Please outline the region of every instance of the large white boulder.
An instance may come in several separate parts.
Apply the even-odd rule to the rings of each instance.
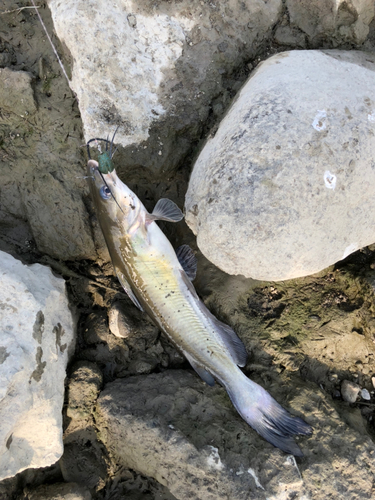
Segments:
[[[375,55],[363,52],[325,51],[298,51],[281,53],[265,61],[246,83],[220,125],[216,135],[208,139],[194,166],[186,196],[186,220],[196,235],[199,248],[210,261],[229,274],[240,274],[260,280],[281,280],[313,274],[342,259],[358,249],[375,242],[375,166],[374,162],[375,140]]]
[[[68,303],[64,280],[54,276],[49,268],[38,264],[26,266],[8,254],[0,251],[0,326],[1,330],[0,351],[0,480],[13,476],[24,469],[46,467],[56,462],[63,453],[62,432],[62,409],[64,397],[64,387],[65,371],[69,355],[74,347],[74,322]]]
[[[133,0],[119,0],[115,2],[104,0],[48,0],[57,34],[72,54],[72,71],[71,88],[77,93],[86,140],[96,137],[106,137],[115,124],[120,126],[116,141],[124,146],[139,143],[148,138],[151,126],[171,114],[177,117],[176,128],[187,121],[197,122],[207,112],[212,97],[217,95],[221,89],[221,77],[246,58],[253,57],[263,38],[276,22],[281,11],[282,0],[268,0],[266,9],[263,0],[223,0],[219,2],[203,2],[199,0],[181,0],[177,2],[137,2]],[[155,154],[166,149],[166,144],[162,140]]]

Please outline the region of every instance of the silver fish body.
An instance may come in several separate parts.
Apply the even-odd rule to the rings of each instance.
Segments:
[[[155,222],[157,219],[177,221],[179,209],[174,210],[173,203],[165,200],[150,215],[138,198],[118,177],[115,171],[107,174],[100,174],[97,161],[89,160],[88,165],[88,180],[99,222],[105,238],[116,274],[125,290],[136,305],[147,312],[160,328],[182,352],[203,380],[213,386],[215,379],[224,386],[237,410],[247,423],[272,444],[286,452],[300,457],[302,453],[292,436],[296,434],[311,434],[312,428],[298,417],[293,417],[283,408],[260,386],[246,377],[238,367],[246,365],[246,351],[244,345],[232,329],[215,318],[199,298],[186,272],[180,263],[172,246]]]

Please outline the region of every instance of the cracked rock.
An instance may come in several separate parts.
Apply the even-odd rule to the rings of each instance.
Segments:
[[[68,303],[64,280],[53,275],[50,269],[39,264],[26,266],[6,253],[0,251],[0,325],[2,333],[0,343],[0,479],[8,478],[27,468],[46,467],[56,462],[63,453],[62,434],[62,408],[64,397],[64,387],[65,371],[68,360],[74,348],[74,322]]]

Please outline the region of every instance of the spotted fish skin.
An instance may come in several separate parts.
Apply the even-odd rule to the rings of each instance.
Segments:
[[[194,275],[194,269],[184,269],[171,244],[155,222],[159,219],[175,222],[182,219],[182,213],[174,203],[167,200],[160,200],[151,215],[145,208],[141,201],[119,178],[114,170],[106,174],[100,172],[98,163],[92,159],[88,163],[88,182],[99,222],[118,278],[124,289],[137,307],[147,312],[152,319],[185,356],[202,379],[212,386],[216,380],[224,386],[238,412],[258,433],[275,446],[290,454],[301,456],[302,452],[292,437],[297,434],[311,435],[312,428],[299,417],[293,417],[283,408],[260,386],[246,377],[239,367],[246,364],[246,350],[242,342],[231,328],[215,318],[199,298],[189,277]],[[184,259],[192,265],[193,258]]]

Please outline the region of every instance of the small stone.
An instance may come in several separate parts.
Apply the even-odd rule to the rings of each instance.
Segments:
[[[350,403],[352,403],[356,402],[357,397],[360,391],[361,390],[359,385],[353,382],[347,380],[343,380],[341,386],[341,392],[342,398],[346,401]]]
[[[11,54],[7,53],[0,53],[0,67],[6,67],[10,65],[11,63]]]
[[[370,400],[371,398],[369,391],[366,389],[362,389],[361,391],[361,395],[362,399],[366,400]]]
[[[99,312],[92,313],[88,316],[85,323],[84,334],[84,338],[86,342],[90,345],[108,341],[108,336],[110,335],[109,328],[107,322],[107,316],[105,311],[97,311]]]
[[[127,17],[127,18],[129,25],[131,28],[135,28],[137,25],[136,15],[135,17],[133,14],[129,14]]]
[[[372,380],[372,384],[375,389],[375,377],[371,377],[373,378],[370,380]]]

